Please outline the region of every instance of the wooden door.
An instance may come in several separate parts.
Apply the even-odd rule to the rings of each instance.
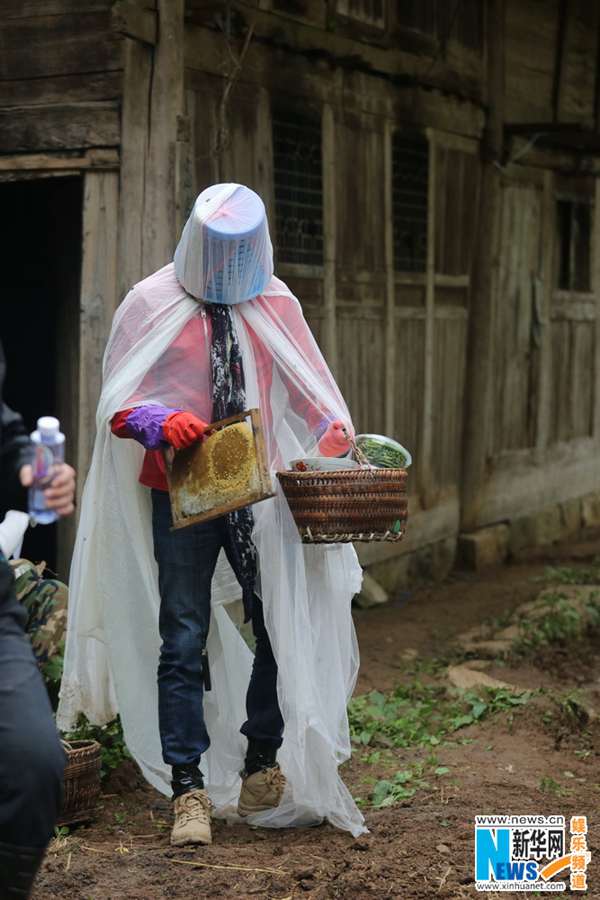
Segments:
[[[542,273],[542,190],[536,184],[506,181],[502,187],[501,215],[494,282],[494,312],[493,425],[490,431],[489,457],[494,458],[508,451],[525,449],[535,446],[537,391],[537,372],[539,352],[543,285]]]

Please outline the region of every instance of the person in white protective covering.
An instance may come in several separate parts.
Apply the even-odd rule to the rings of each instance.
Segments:
[[[245,186],[221,183],[200,193],[175,253],[174,261],[133,287],[116,313],[105,356],[93,459],[84,494],[71,574],[68,632],[58,720],[60,728],[70,728],[80,712],[99,725],[120,713],[127,745],[151,784],[174,797],[173,843],[210,843],[210,814],[247,817],[251,823],[271,827],[314,824],[326,819],[356,835],[365,830],[362,816],[337,771],[351,753],[346,707],[359,669],[350,599],[360,588],[362,574],[352,545],[303,545],[279,486],[275,497],[215,520],[172,532],[163,448],[181,448],[201,439],[210,423],[254,406],[261,409],[271,473],[288,466],[290,460],[306,454],[343,455],[349,450],[345,429],[353,430],[348,410],[291,291],[273,275],[272,249],[263,202]],[[240,597],[257,642],[254,659],[225,606]]]

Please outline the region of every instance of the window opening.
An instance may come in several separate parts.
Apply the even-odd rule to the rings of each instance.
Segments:
[[[590,272],[591,216],[591,207],[589,203],[580,200],[566,199],[557,199],[558,278],[558,288],[561,290],[588,293],[591,289]]]
[[[320,120],[304,117],[293,112],[275,109],[272,115],[275,209],[277,237],[277,256],[279,262],[313,265],[323,265],[323,203],[321,125]]]
[[[394,252],[394,266],[396,271],[405,272],[425,272],[427,257],[429,144],[425,137],[396,132],[393,137],[392,154],[392,193]]]

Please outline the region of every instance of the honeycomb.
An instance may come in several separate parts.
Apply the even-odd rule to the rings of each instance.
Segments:
[[[236,492],[245,488],[256,464],[256,460],[251,428],[245,423],[237,423],[221,429],[205,438],[197,472],[198,478],[209,490],[212,486],[216,491]]]
[[[183,452],[187,455],[184,478],[177,484],[175,508],[179,515],[192,516],[236,499],[242,498],[250,492],[257,490],[260,485],[255,446],[251,426],[243,422],[227,426],[211,434],[192,450]]]

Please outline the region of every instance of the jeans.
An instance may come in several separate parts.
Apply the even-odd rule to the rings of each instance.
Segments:
[[[43,849],[51,838],[59,811],[65,755],[59,740],[46,690],[37,666],[29,641],[24,632],[26,613],[16,599],[12,570],[5,561],[0,561],[0,844]]]
[[[210,741],[204,720],[203,705],[205,648],[210,621],[211,584],[219,553],[222,547],[237,576],[226,519],[220,518],[173,531],[169,496],[165,491],[152,490],[154,554],[158,565],[160,599],[159,629],[162,642],[158,670],[159,724],[164,761],[169,765],[198,764]],[[277,667],[264,621],[261,600],[256,596],[253,603],[252,626],[257,645],[246,700],[247,719],[240,729],[246,737],[269,743],[278,748],[282,744],[283,722],[277,698]]]

